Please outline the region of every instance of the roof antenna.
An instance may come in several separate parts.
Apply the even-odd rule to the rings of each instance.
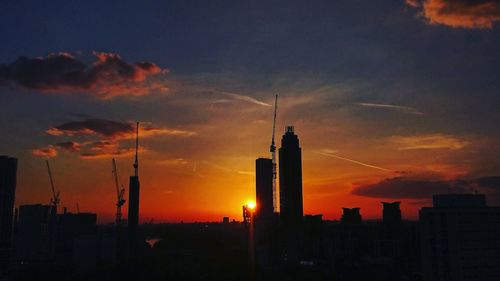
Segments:
[[[135,156],[135,161],[133,165],[135,172],[135,176],[138,177],[138,156],[139,138],[139,122],[137,122],[136,125],[136,139]]]

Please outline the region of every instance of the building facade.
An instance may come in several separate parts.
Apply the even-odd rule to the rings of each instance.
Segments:
[[[279,184],[280,188],[279,192],[280,196],[280,216],[285,225],[298,225],[302,222],[303,212],[302,178],[302,171],[301,150],[298,137],[294,132],[293,126],[288,126],[285,133],[282,138],[281,143],[281,147],[279,150]]]
[[[273,173],[272,160],[265,158],[258,158],[256,161],[256,218],[260,220],[267,221],[271,220],[274,212],[273,207]]]
[[[12,250],[14,206],[16,185],[17,169],[17,160],[18,159],[6,156],[0,156],[0,268],[5,268],[5,265],[9,263]]]
[[[433,207],[425,207],[420,210],[422,267],[425,281],[455,281],[478,280],[487,281],[500,280],[500,207],[487,207],[484,194],[446,194],[444,195],[434,195],[433,200]]]

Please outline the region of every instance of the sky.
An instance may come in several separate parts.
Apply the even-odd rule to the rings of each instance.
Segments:
[[[116,197],[110,158],[116,158],[120,182],[126,188],[133,169],[135,121],[141,121],[139,167],[141,185],[140,216],[142,222],[217,221],[227,216],[241,221],[241,206],[255,197],[255,158],[270,156],[274,94],[278,94],[277,136],[278,144],[287,125],[294,125],[302,148],[304,213],[323,214],[325,219],[339,219],[343,207],[361,207],[362,218],[377,219],[381,216],[381,201],[400,201],[404,219],[417,219],[419,208],[431,205],[431,195],[437,193],[478,191],[486,194],[489,205],[500,205],[500,20],[500,2],[496,0],[290,1],[21,1],[3,2],[0,11],[0,153],[19,158],[16,205],[50,202],[51,194],[45,160],[49,159],[61,202],[70,211],[95,212],[102,223],[113,221]]]

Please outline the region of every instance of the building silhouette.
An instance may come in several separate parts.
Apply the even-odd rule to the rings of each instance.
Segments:
[[[381,202],[383,206],[383,223],[386,224],[398,224],[402,222],[402,218],[400,206],[400,201],[395,201],[397,202]]]
[[[0,272],[9,263],[12,250],[13,232],[14,203],[15,199],[16,180],[17,172],[17,160],[18,159],[6,156],[0,156],[0,268]]]
[[[137,231],[139,220],[139,201],[140,187],[139,176],[131,176],[129,183],[129,188],[128,211],[128,226],[129,232],[133,237]]]
[[[134,255],[136,252],[139,240],[138,234],[137,230],[139,222],[139,213],[140,191],[140,186],[138,168],[139,168],[138,161],[139,137],[139,122],[137,122],[136,131],[136,140],[135,161],[133,165],[134,169],[134,175],[130,176],[129,183],[129,189],[128,212],[128,228],[129,250],[131,255]]]
[[[286,131],[281,140],[281,147],[279,150],[279,158],[280,212],[281,219],[285,225],[300,225],[303,216],[302,185],[302,171],[301,150],[298,137],[294,132],[294,126],[287,126]]]
[[[279,176],[280,212],[280,216],[282,236],[282,261],[289,264],[298,264],[301,255],[303,242],[303,227],[302,223],[303,219],[302,184],[302,171],[301,150],[298,137],[294,132],[293,126],[287,126],[281,141],[281,146],[279,150]]]
[[[500,207],[487,207],[484,194],[445,194],[433,196],[433,207],[425,207],[420,210],[421,246],[421,255],[423,273],[426,281],[447,280],[459,281],[472,280],[478,280],[487,281],[500,280],[500,226]]]
[[[76,267],[80,268],[82,264],[89,264],[95,263],[97,252],[97,242],[96,238],[97,230],[96,225],[97,219],[97,215],[94,213],[80,212],[82,213],[71,213],[64,210],[63,214],[58,214],[57,243],[56,251],[57,259],[62,263],[70,263]]]
[[[273,204],[273,192],[272,187],[273,173],[272,160],[265,158],[258,158],[256,161],[256,219],[264,221],[270,221],[274,215]]]
[[[343,209],[343,213],[341,219],[341,223],[343,224],[350,225],[354,225],[361,224],[362,222],[362,218],[360,212],[360,208],[341,208]]]
[[[48,260],[52,250],[51,245],[54,240],[51,236],[53,233],[51,230],[52,218],[52,210],[53,206],[38,204],[33,204],[29,205],[23,205],[19,206],[19,212],[17,224],[17,231],[15,239],[15,252],[16,260],[23,262],[38,262]]]

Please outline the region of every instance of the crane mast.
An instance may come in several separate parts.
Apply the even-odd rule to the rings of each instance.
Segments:
[[[276,214],[278,212],[277,201],[277,193],[276,188],[277,174],[276,153],[275,154],[276,149],[275,142],[275,129],[276,121],[277,109],[278,95],[276,94],[275,98],[274,111],[273,124],[272,135],[272,139],[270,147],[270,151],[272,155],[272,169],[273,175],[272,180],[273,202],[273,209]]]
[[[60,202],[60,197],[59,199],[60,192],[56,190],[54,183],[52,174],[48,159],[47,161],[46,159],[46,164],[50,181],[52,193],[51,203],[54,207],[56,209],[53,211],[57,212],[57,207]]]
[[[120,189],[119,180],[116,166],[116,162],[114,158],[112,160],[112,172],[114,179],[116,190],[116,194],[117,198],[116,205],[117,209],[116,214],[116,225],[119,226],[121,225],[121,221],[122,215],[121,208],[124,204],[127,201],[122,197],[124,197],[124,193],[125,189],[123,188]]]

